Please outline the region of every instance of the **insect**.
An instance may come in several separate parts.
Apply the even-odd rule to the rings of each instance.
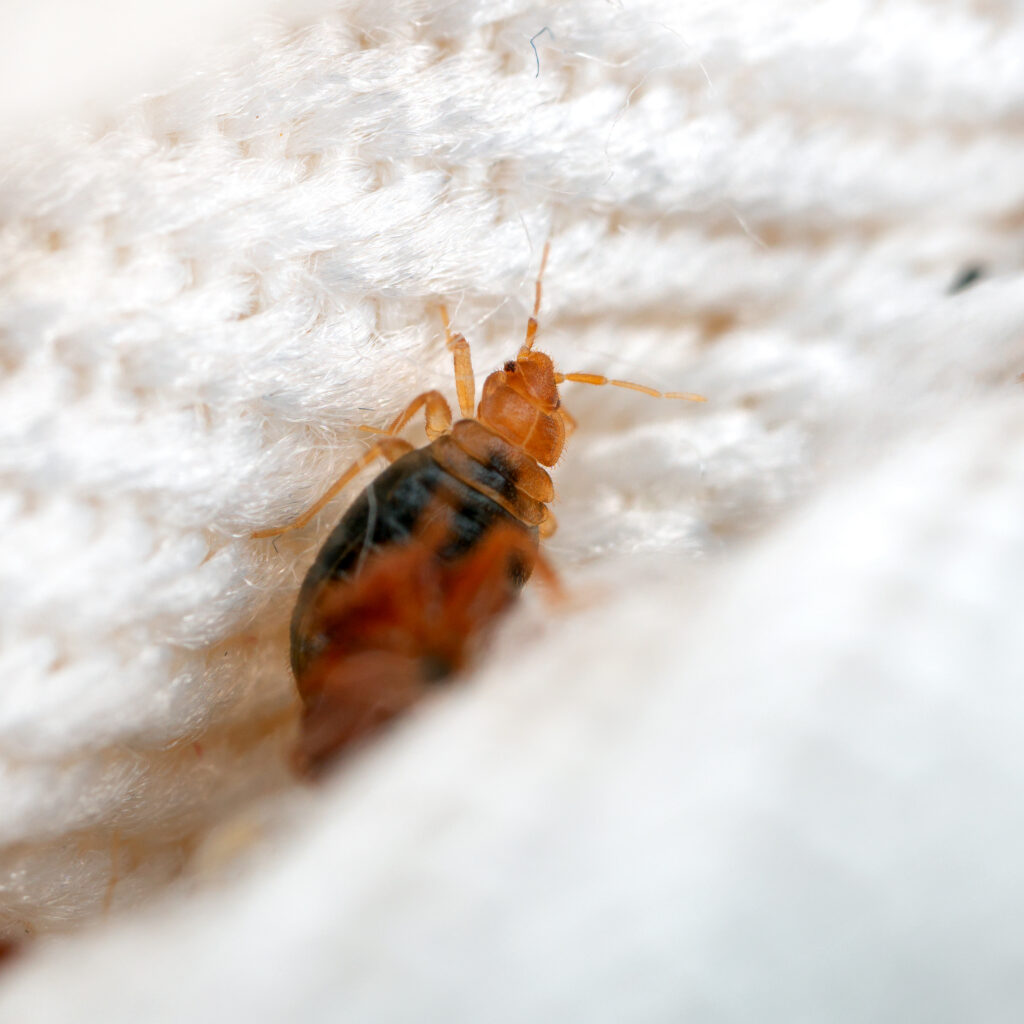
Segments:
[[[0,968],[15,958],[19,952],[19,947],[13,939],[6,939],[0,938]]]
[[[440,391],[430,390],[416,396],[316,504],[288,526],[256,532],[253,537],[268,537],[303,526],[361,471],[381,456],[392,463],[357,496],[318,554],[303,583],[291,622],[291,662],[303,706],[297,765],[305,773],[318,774],[340,750],[394,718],[466,664],[480,640],[536,569],[556,589],[557,578],[539,550],[539,540],[554,533],[556,522],[548,506],[555,494],[547,469],[558,462],[575,423],[560,403],[559,385],[566,382],[617,386],[656,397],[703,401],[701,395],[662,392],[637,384],[592,374],[557,372],[550,357],[534,348],[549,246],[545,246],[535,287],[534,306],[518,356],[485,378],[478,406],[469,342],[451,329],[447,309],[441,307],[447,347],[453,354],[455,383],[461,419],[453,423],[451,409]],[[422,409],[429,444],[418,449],[397,435]]]

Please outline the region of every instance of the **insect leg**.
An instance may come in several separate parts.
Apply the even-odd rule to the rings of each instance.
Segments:
[[[446,306],[440,305],[440,312],[445,331],[447,348],[453,353],[455,381],[460,411],[464,418],[473,418],[475,410],[475,384],[470,347],[463,334],[453,334],[450,329],[450,323]]]
[[[415,397],[406,408],[388,427],[386,431],[388,435],[398,434],[422,407],[425,414],[425,428],[428,439],[433,440],[450,430],[452,422],[451,410],[444,396],[438,390],[431,390]]]
[[[578,423],[564,407],[560,407],[558,412],[562,419],[565,429],[565,434],[567,438],[577,429]]]
[[[535,299],[533,313],[528,322],[526,336],[521,351],[528,351],[532,349],[538,329],[537,317],[539,312],[542,295],[542,280],[548,258],[551,242],[547,242],[544,248],[540,267],[535,285]]]
[[[110,873],[103,901],[103,912],[105,916],[109,913],[119,879],[119,872],[121,835],[119,830],[114,830],[111,839],[110,857],[111,861]]]
[[[377,458],[382,456],[392,462],[415,447],[403,439],[391,437],[383,437],[356,460],[314,505],[293,521],[281,527],[253,532],[252,537],[257,539],[275,536],[302,527],[307,523],[361,471]]]
[[[428,438],[433,440],[450,430],[452,419],[450,407],[441,393],[435,390],[419,394],[386,428],[379,428],[367,425],[360,425],[358,429],[365,432],[388,436],[393,436],[406,426],[420,408],[425,408],[425,427]]]
[[[540,537],[544,539],[550,538],[557,530],[558,523],[556,518],[549,508],[545,508],[545,514],[538,527]]]
[[[557,571],[541,550],[537,551],[534,557],[534,569],[552,600],[559,602],[566,598],[566,594]]]

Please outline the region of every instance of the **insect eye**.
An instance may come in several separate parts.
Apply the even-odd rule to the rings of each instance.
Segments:
[[[514,361],[507,361],[504,365],[504,371],[508,373],[513,373],[516,369],[516,365]]]

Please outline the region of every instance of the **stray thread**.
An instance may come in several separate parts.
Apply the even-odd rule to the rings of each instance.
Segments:
[[[551,36],[552,40],[556,39],[549,28],[545,26],[530,38],[530,45],[534,52],[537,68],[535,75],[535,78],[539,78],[540,70],[540,63],[538,51],[533,41],[546,32]]]

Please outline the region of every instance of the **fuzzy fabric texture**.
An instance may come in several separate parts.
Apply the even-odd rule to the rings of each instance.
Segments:
[[[233,47],[95,120],[9,131],[0,166],[0,608],[0,934],[26,950],[0,974],[0,1019],[41,1021],[470,1021],[1017,1020],[1024,1009],[1017,928],[1022,912],[1024,480],[1024,12],[1011,2],[638,3],[394,2],[333,4],[267,23],[235,22]],[[286,764],[298,712],[287,660],[287,621],[301,577],[348,498],[274,543],[249,537],[308,507],[368,443],[358,424],[381,424],[427,387],[455,394],[437,309],[443,300],[472,345],[478,378],[514,354],[524,331],[542,247],[551,238],[539,344],[560,366],[708,395],[706,406],[658,401],[616,389],[566,385],[562,397],[579,424],[557,473],[559,532],[547,547],[572,596],[558,609],[531,591],[472,673],[313,791],[296,784]]]

